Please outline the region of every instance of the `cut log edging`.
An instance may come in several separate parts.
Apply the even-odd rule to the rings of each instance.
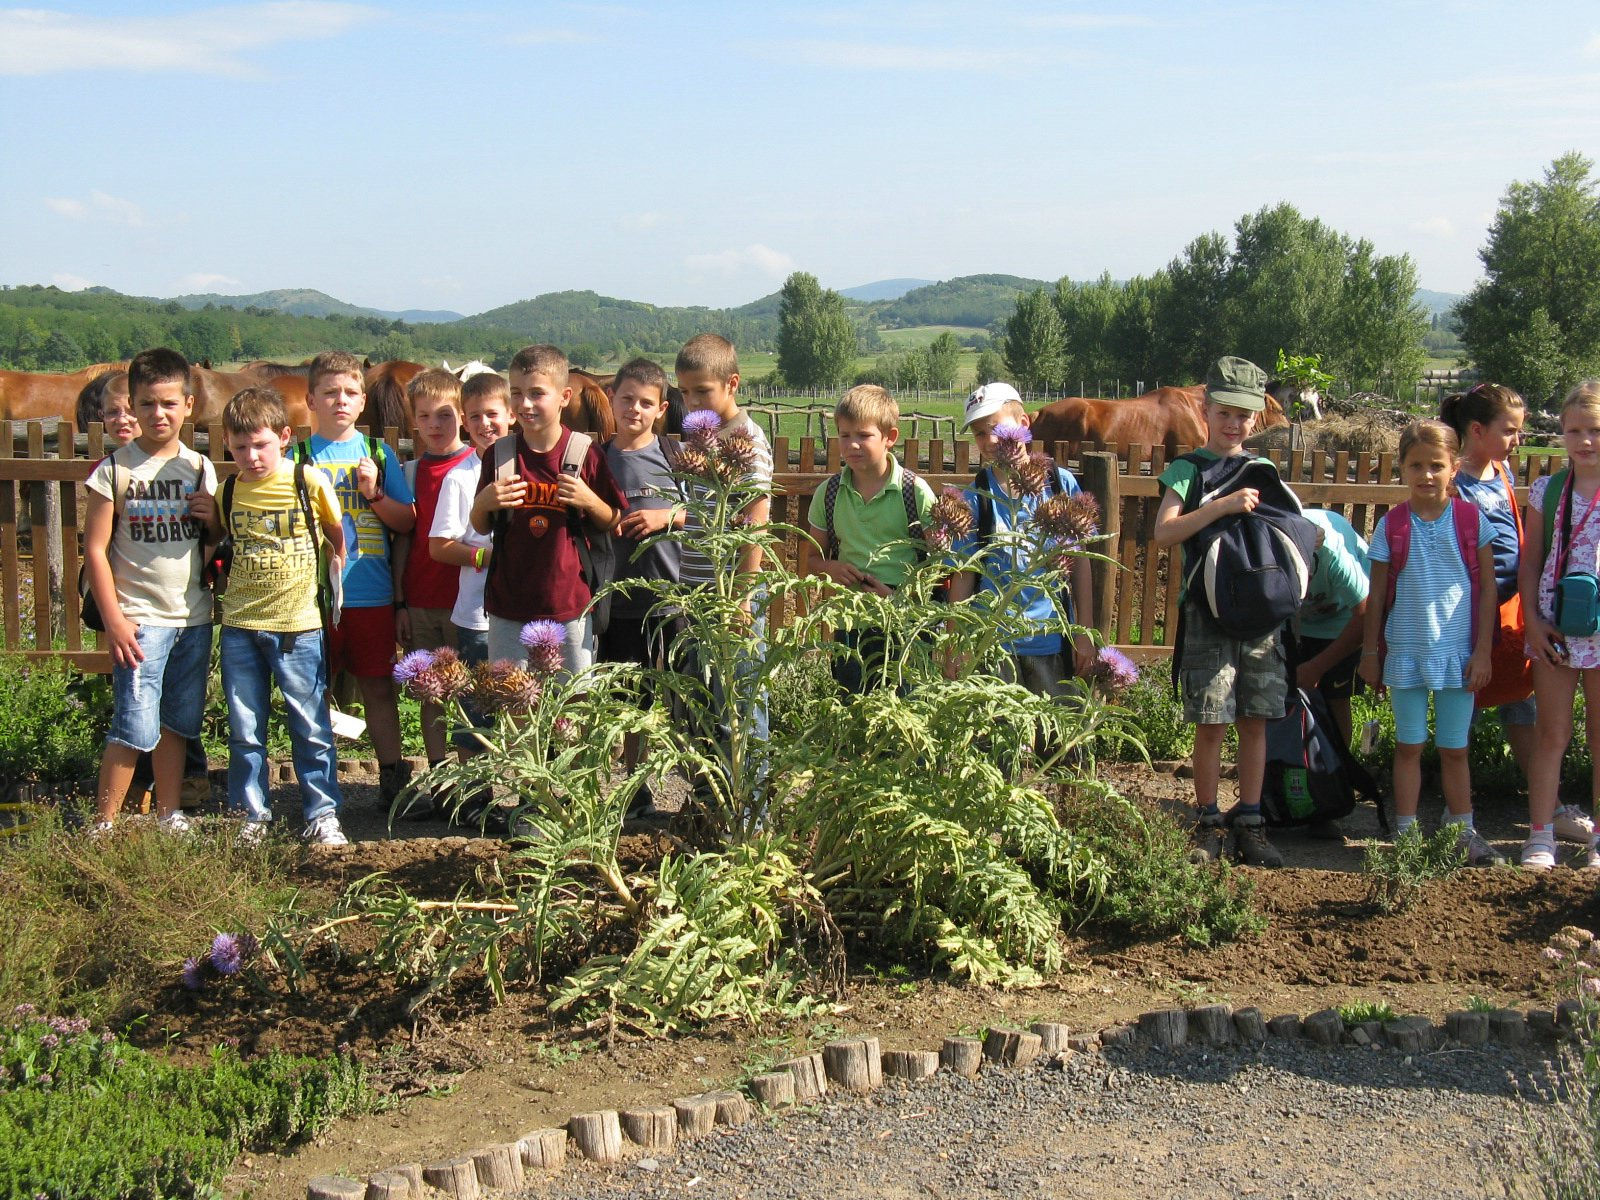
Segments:
[[[641,1108],[574,1114],[565,1125],[532,1131],[511,1141],[474,1148],[430,1164],[402,1163],[373,1173],[365,1182],[324,1175],[308,1181],[307,1200],[425,1200],[429,1194],[476,1200],[486,1192],[522,1186],[524,1172],[563,1170],[569,1156],[612,1165],[624,1161],[630,1148],[642,1154],[671,1152],[677,1144],[713,1134],[717,1127],[740,1125],[762,1111],[774,1117],[783,1109],[826,1103],[829,1095],[864,1096],[884,1086],[886,1078],[908,1088],[942,1070],[972,1078],[982,1071],[1061,1066],[1074,1055],[1145,1046],[1165,1049],[1259,1045],[1269,1040],[1301,1040],[1330,1047],[1362,1047],[1410,1055],[1445,1048],[1515,1047],[1575,1034],[1576,1005],[1564,1003],[1555,1010],[1465,1010],[1448,1013],[1441,1024],[1419,1015],[1347,1023],[1333,1007],[1312,1013],[1266,1016],[1257,1008],[1216,1004],[1156,1010],[1142,1014],[1134,1021],[1078,1034],[1058,1022],[1035,1021],[1027,1030],[997,1026],[984,1031],[983,1038],[950,1036],[938,1050],[880,1050],[878,1037],[864,1035],[839,1039],[749,1079],[743,1091],[713,1091]]]

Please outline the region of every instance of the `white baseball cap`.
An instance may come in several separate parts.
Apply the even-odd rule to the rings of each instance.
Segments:
[[[1022,399],[1017,390],[1010,384],[996,381],[980,386],[970,394],[965,404],[964,427],[969,426],[975,421],[995,414],[1008,402],[1022,403]]]

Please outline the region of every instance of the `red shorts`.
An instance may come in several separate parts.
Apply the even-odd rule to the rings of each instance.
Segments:
[[[343,608],[339,623],[331,628],[328,639],[329,677],[343,669],[358,678],[391,677],[394,665],[396,644],[394,608],[391,604],[374,607]]]

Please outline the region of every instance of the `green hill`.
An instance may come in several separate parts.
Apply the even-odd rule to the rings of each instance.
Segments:
[[[1054,283],[1003,274],[985,274],[956,278],[911,290],[896,300],[872,305],[874,323],[890,328],[931,325],[946,325],[983,329],[1011,315],[1018,295],[1038,288],[1053,289]]]
[[[197,310],[209,307],[238,309],[257,308],[297,316],[325,317],[331,315],[376,317],[413,323],[446,323],[461,320],[462,314],[444,310],[408,310],[397,312],[373,309],[347,303],[314,289],[277,289],[251,295],[191,294],[174,297],[172,301],[187,309]]]
[[[673,353],[689,338],[704,332],[721,333],[743,349],[772,349],[777,339],[776,294],[737,309],[713,309],[701,307],[665,307],[599,295],[592,291],[567,291],[547,294],[490,310],[457,323],[461,328],[493,328],[510,331],[529,341],[547,342],[568,348],[588,344],[610,352],[619,343],[653,353]]]

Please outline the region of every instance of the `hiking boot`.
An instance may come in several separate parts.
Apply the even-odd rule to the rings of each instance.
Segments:
[[[1230,840],[1229,831],[1222,813],[1201,813],[1192,834],[1193,844],[1189,856],[1191,863],[1202,864],[1220,861],[1227,854]]]
[[[1595,835],[1595,822],[1576,805],[1563,805],[1556,809],[1554,816],[1554,832],[1557,838],[1578,843],[1590,843]]]
[[[380,803],[384,809],[391,809],[394,803],[411,779],[412,775],[412,764],[403,758],[392,763],[381,764],[379,773]]]
[[[193,825],[180,808],[158,819],[158,828],[163,832],[182,835],[192,832]]]
[[[1473,828],[1463,828],[1458,835],[1458,843],[1465,852],[1467,865],[1471,867],[1492,867],[1504,865],[1505,857],[1491,845]]]
[[[348,840],[336,815],[328,813],[308,823],[301,835],[308,843],[321,846],[348,846]]]
[[[180,796],[180,809],[195,809],[202,808],[209,804],[212,797],[211,779],[205,775],[194,775],[183,778]]]
[[[1553,842],[1530,838],[1523,846],[1520,855],[1520,865],[1523,869],[1533,871],[1549,871],[1556,865],[1556,848]]]
[[[1283,856],[1267,839],[1265,819],[1257,812],[1233,818],[1230,822],[1233,829],[1236,857],[1246,865],[1269,869],[1281,868],[1284,864]]]

